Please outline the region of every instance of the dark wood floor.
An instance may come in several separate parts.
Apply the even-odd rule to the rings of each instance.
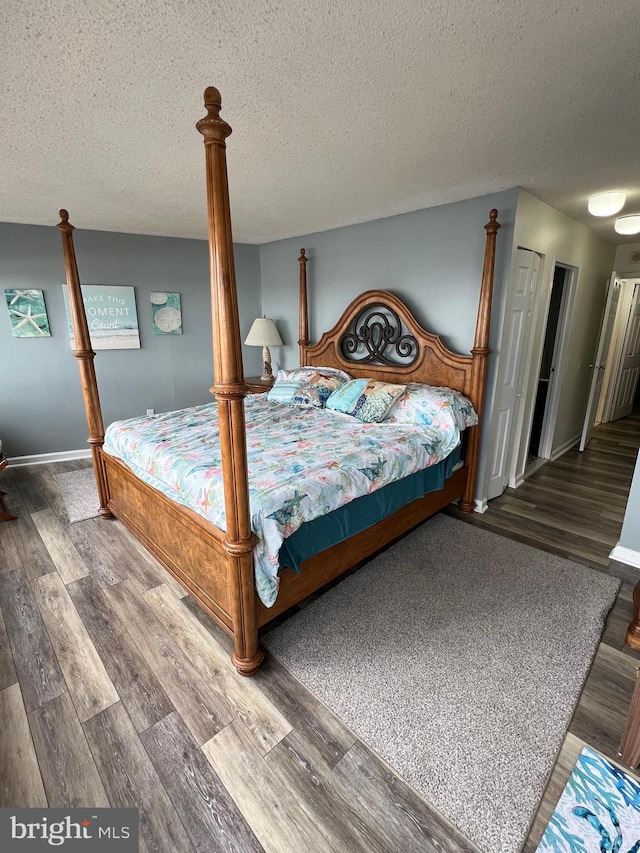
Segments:
[[[53,475],[87,463],[76,462],[7,469],[3,481],[19,520],[0,525],[0,806],[137,806],[141,813],[141,850],[146,851],[344,851],[474,851],[474,847],[376,758],[339,720],[271,659],[254,679],[237,678],[228,658],[231,642],[118,523],[93,519],[69,526]],[[638,657],[624,647],[624,632],[632,613],[631,592],[637,572],[607,559],[618,539],[640,436],[638,416],[598,428],[586,453],[571,452],[538,471],[524,486],[493,501],[487,514],[459,518],[621,577],[624,581],[525,850],[533,850],[584,741],[615,759],[634,680]]]

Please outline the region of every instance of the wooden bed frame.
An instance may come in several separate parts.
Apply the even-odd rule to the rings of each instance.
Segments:
[[[174,502],[136,477],[126,465],[103,452],[104,430],[89,333],[82,297],[68,212],[61,210],[61,233],[78,363],[102,517],[120,519],[234,639],[233,663],[241,675],[255,674],[265,656],[258,639],[258,628],[456,499],[467,513],[473,510],[478,453],[479,427],[468,429],[464,466],[456,470],[441,489],[413,502],[365,531],[302,562],[300,575],[287,568],[281,572],[279,596],[274,606],[266,609],[255,592],[253,558],[256,537],[251,530],[243,398],[248,390],[244,381],[229,205],[225,140],[232,130],[220,116],[221,99],[218,90],[210,86],[205,92],[207,115],[196,124],[205,144],[211,280],[214,384],[211,390],[218,404],[227,532],[220,530],[189,509]],[[301,365],[332,366],[346,370],[352,375],[390,381],[412,381],[452,387],[465,393],[481,416],[485,382],[496,236],[499,227],[496,210],[490,211],[475,338],[471,356],[451,353],[437,336],[425,331],[398,297],[384,290],[368,291],[354,300],[334,327],[314,345],[309,344],[305,251],[299,257],[300,285],[299,353]],[[385,316],[394,311],[416,341],[412,364],[385,363],[384,348],[394,341],[380,341],[380,323],[364,344],[370,350],[365,361],[349,361],[343,339],[352,329],[351,343],[364,327],[359,318],[363,310],[371,308],[380,322],[380,305]],[[402,356],[407,344],[403,338],[394,349]]]

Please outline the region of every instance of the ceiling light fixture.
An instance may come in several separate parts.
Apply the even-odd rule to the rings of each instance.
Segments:
[[[615,231],[620,234],[625,235],[632,235],[640,233],[640,214],[636,214],[632,215],[626,215],[618,218],[615,223]]]
[[[613,191],[596,194],[589,199],[588,206],[588,210],[592,215],[601,217],[613,215],[617,213],[623,208],[625,201],[625,193],[618,191]]]

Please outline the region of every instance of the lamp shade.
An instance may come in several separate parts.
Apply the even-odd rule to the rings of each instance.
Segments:
[[[273,319],[264,317],[255,319],[245,341],[245,345],[258,346],[278,346],[283,344],[283,343]]]
[[[589,199],[588,206],[588,212],[595,216],[609,216],[618,213],[624,205],[625,201],[625,192],[617,191],[596,194]]]

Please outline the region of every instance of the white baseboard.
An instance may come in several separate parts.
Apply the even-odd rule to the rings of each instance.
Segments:
[[[17,467],[29,465],[68,461],[87,458],[91,457],[91,448],[77,450],[64,451],[23,456],[9,458],[9,463],[11,467]]]
[[[559,447],[552,451],[550,459],[554,461],[565,453],[579,443],[581,437],[581,433],[578,433],[577,435],[565,442]]]
[[[580,441],[581,434],[580,434],[564,443],[553,452],[550,458],[538,457],[534,461],[527,465],[523,473],[511,478],[508,484],[510,488],[516,489],[523,485],[530,476],[545,465],[547,462],[554,461],[576,445]]]
[[[516,489],[523,485],[526,480],[524,475],[520,475],[516,478],[510,480],[508,484],[509,488]]]
[[[640,552],[617,544],[610,554],[609,558],[633,567],[640,569]]]

